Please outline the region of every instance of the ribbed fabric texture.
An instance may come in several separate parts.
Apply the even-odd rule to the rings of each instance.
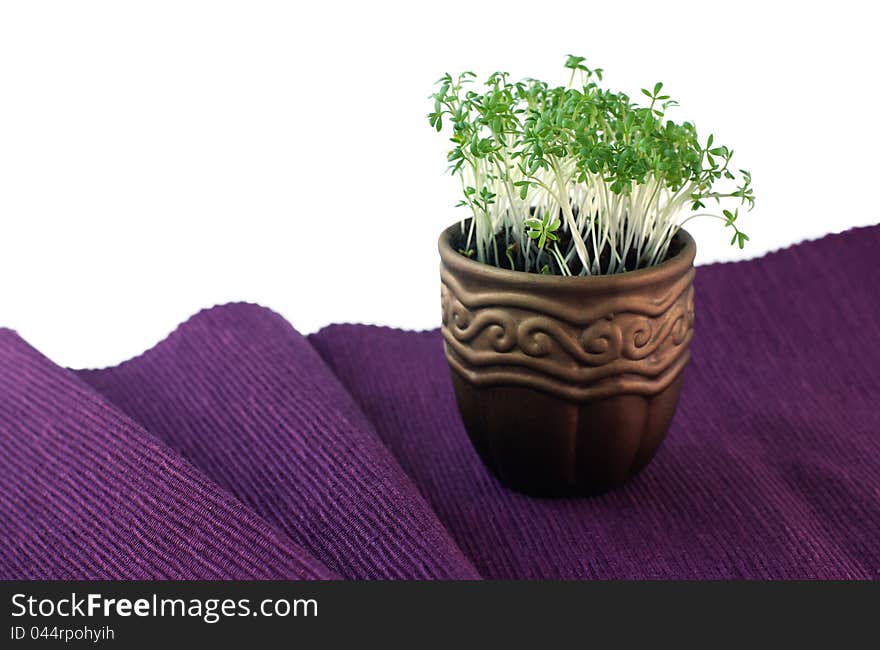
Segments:
[[[0,330],[0,565],[1,579],[136,579],[169,578],[189,579],[332,578],[335,574],[232,497],[176,454],[108,403],[69,372],[51,364],[9,330]]]
[[[112,369],[74,372],[56,367],[9,330],[0,330],[0,578],[880,578],[880,301],[880,227],[870,227],[806,243],[748,262],[700,267],[696,278],[696,333],[679,408],[664,446],[643,473],[622,489],[590,499],[548,500],[525,497],[506,490],[484,470],[459,421],[439,334],[355,325],[332,326],[306,339],[271,311],[249,304],[231,304],[199,313],[149,352]]]
[[[342,576],[353,578],[474,578],[479,577],[429,507],[383,445],[352,400],[307,341],[282,318],[265,308],[238,303],[198,314],[157,348],[114,369],[80,372],[82,378],[272,524]]]
[[[522,497],[503,488],[484,471],[459,422],[438,332],[411,333],[358,326],[332,326],[311,339],[374,424],[376,429],[484,577],[500,578],[880,578],[880,344],[880,227],[871,227],[806,243],[752,261],[701,267],[696,271],[695,336],[680,403],[665,443],[651,464],[627,487],[598,498],[552,501]]]

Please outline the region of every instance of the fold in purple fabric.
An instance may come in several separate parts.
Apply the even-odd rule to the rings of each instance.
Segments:
[[[152,350],[115,368],[74,372],[54,365],[9,330],[0,330],[0,578],[640,578],[879,578],[880,570],[880,267],[875,263],[880,227],[870,227],[802,244],[753,261],[700,267],[696,282],[696,334],[678,413],[656,459],[631,484],[601,497],[561,500],[536,499],[509,492],[484,470],[458,418],[439,334],[355,325],[332,326],[305,339],[275,313],[254,305],[230,304],[199,313]]]
[[[9,330],[0,330],[0,537],[0,579],[107,579],[332,578],[335,574],[224,491],[185,460],[108,403],[69,372],[53,365]]]
[[[328,566],[346,578],[472,578],[479,577],[425,501],[383,445],[352,400],[307,341],[281,317],[266,309],[246,304],[233,304],[198,314],[161,345],[138,358],[111,369],[80,372],[83,379],[273,525]]]

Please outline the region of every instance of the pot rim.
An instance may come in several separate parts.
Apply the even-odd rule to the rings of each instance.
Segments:
[[[450,240],[455,229],[460,228],[460,222],[456,222],[443,230],[437,242],[442,264],[451,270],[500,282],[530,285],[537,289],[577,289],[602,290],[606,288],[622,289],[631,285],[650,284],[679,276],[692,267],[696,252],[696,243],[692,236],[683,228],[679,228],[676,234],[683,239],[683,246],[678,253],[658,265],[618,274],[585,276],[570,276],[546,275],[506,269],[472,260],[452,248]]]

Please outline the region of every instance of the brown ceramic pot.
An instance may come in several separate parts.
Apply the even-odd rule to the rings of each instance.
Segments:
[[[663,440],[677,405],[693,327],[694,239],[682,229],[673,240],[670,258],[654,267],[611,276],[563,277],[511,271],[479,263],[458,253],[453,244],[459,228],[458,224],[445,230],[439,241],[442,288],[442,332],[460,413],[473,444],[487,467],[506,485],[524,493],[549,496],[595,494],[624,483],[648,463]]]

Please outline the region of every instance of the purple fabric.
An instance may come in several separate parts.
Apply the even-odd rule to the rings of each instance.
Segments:
[[[370,427],[360,411],[308,342],[278,315],[254,305],[237,304],[199,313],[154,350],[112,369],[80,372],[82,378],[283,533],[341,575],[352,578],[476,578],[477,574],[427,504]]]
[[[75,372],[56,367],[9,330],[0,330],[0,578],[741,578],[880,578],[880,276],[880,226],[833,235],[748,262],[700,267],[696,282],[696,333],[680,405],[664,446],[642,474],[622,489],[590,499],[548,500],[525,497],[506,490],[483,469],[458,419],[439,333],[338,324],[305,339],[271,310],[237,303],[199,313],[149,352],[112,369]]]
[[[192,465],[110,404],[71,373],[53,365],[9,330],[0,330],[0,523],[0,578],[64,579],[233,578],[331,578],[335,574],[224,491]]]

